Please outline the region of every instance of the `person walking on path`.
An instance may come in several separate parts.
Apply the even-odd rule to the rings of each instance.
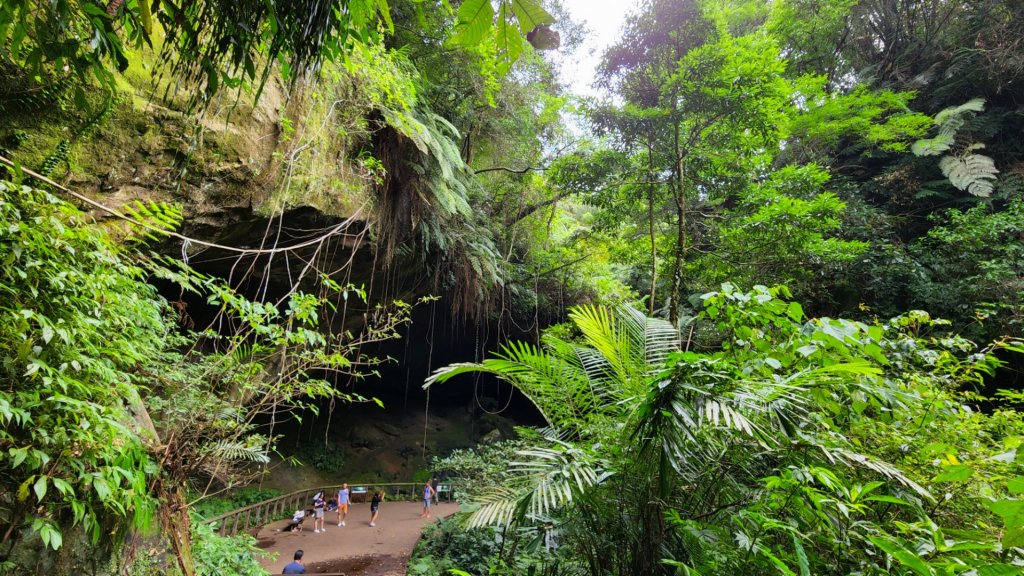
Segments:
[[[431,486],[433,490],[433,500],[435,505],[439,504],[439,494],[438,496],[439,479],[435,475],[431,481]]]
[[[316,493],[313,499],[314,515],[314,533],[325,532],[324,525],[324,510],[325,504],[322,491]]]
[[[338,516],[338,526],[343,528],[346,524],[345,519],[346,519],[350,500],[350,490],[348,487],[347,483],[343,483],[337,494],[337,502],[338,506],[337,510]]]
[[[384,500],[384,491],[376,491],[372,496],[370,509],[371,513],[369,525],[371,527],[376,526],[376,520],[378,516],[380,503]]]
[[[282,574],[306,574],[306,570],[303,564],[304,551],[300,549],[293,554],[293,561],[284,567]]]
[[[433,497],[436,493],[436,490],[431,486],[432,482],[430,480],[424,484],[423,491],[423,511],[421,514],[420,518],[430,518],[430,507]]]

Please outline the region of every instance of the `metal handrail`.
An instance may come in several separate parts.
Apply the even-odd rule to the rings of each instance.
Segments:
[[[273,520],[282,518],[281,514],[299,509],[305,510],[313,495],[320,491],[327,495],[335,494],[342,484],[300,490],[252,504],[202,521],[205,525],[219,523],[219,535],[233,536],[240,532],[247,532],[254,528],[258,528]],[[417,489],[424,483],[408,482],[393,483],[373,482],[371,483],[348,483],[349,488],[370,487],[384,490],[389,495],[402,496],[402,487],[410,487],[409,494],[415,494]],[[454,499],[455,485],[449,482],[441,483],[449,489],[445,491],[449,502]]]

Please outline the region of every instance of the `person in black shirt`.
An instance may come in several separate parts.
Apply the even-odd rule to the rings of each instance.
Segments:
[[[373,495],[370,508],[371,514],[369,526],[374,527],[378,515],[380,503],[384,500],[384,491],[376,491]]]

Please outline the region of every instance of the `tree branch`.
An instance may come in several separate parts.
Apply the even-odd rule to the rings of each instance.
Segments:
[[[515,174],[523,174],[530,171],[546,171],[548,167],[534,167],[530,166],[520,169],[515,169],[499,166],[475,170],[474,173],[477,174],[499,171],[503,171]]]

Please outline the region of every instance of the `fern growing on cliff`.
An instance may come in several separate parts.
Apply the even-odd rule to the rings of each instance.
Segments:
[[[993,190],[998,171],[992,158],[979,154],[972,151],[985,148],[983,143],[973,143],[966,148],[963,153],[956,155],[946,155],[939,161],[939,167],[944,174],[956,188],[967,191],[975,196],[986,197],[990,196]]]
[[[179,227],[184,219],[180,207],[163,202],[150,201],[145,203],[137,199],[134,203],[127,204],[122,210],[131,218],[130,227],[131,235],[136,236],[140,235],[151,240],[155,240],[169,232],[173,231]]]
[[[998,171],[992,158],[974,152],[984,148],[984,144],[976,142],[957,144],[957,133],[971,116],[984,110],[985,99],[975,98],[961,105],[944,109],[936,115],[934,121],[938,128],[938,134],[932,138],[919,140],[913,144],[912,151],[918,156],[933,156],[952,151],[941,158],[938,165],[943,174],[957,189],[966,191],[976,196],[989,197],[993,191]]]

